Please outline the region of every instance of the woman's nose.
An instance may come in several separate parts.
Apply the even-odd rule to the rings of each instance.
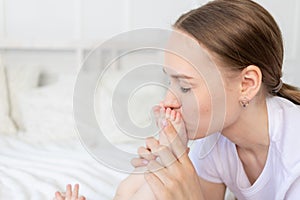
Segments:
[[[165,108],[169,108],[168,107],[172,109],[179,109],[181,106],[181,104],[178,98],[174,92],[173,92],[169,90],[168,90],[163,101],[162,102],[162,103]]]

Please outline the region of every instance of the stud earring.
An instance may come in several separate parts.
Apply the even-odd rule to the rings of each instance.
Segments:
[[[243,99],[239,101],[242,107],[245,108],[249,105],[249,101],[247,97],[244,97]]]

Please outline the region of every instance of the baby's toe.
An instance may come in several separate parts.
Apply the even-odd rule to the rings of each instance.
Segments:
[[[180,123],[181,121],[181,116],[179,112],[177,112],[175,116],[175,120],[174,118],[175,123]]]
[[[161,107],[160,110],[160,118],[165,118],[166,114],[166,112],[165,108]]]
[[[173,121],[174,123],[176,116],[176,111],[172,110],[171,113],[170,117],[171,121]]]
[[[165,117],[166,115],[166,119],[170,119],[171,115],[171,111],[173,111],[169,108],[167,108],[166,110]]]

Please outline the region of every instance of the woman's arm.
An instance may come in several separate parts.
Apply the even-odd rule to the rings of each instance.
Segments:
[[[205,180],[200,177],[199,178],[200,184],[204,199],[211,200],[209,199],[220,200],[224,200],[226,187],[225,184],[221,183],[213,183]]]

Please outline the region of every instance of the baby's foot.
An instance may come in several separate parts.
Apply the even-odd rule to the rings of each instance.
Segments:
[[[165,109],[165,108],[160,106],[156,106],[153,110],[156,120],[158,126],[161,130],[163,128],[162,123],[162,121],[166,119],[170,121],[174,127],[181,139],[183,144],[186,146],[188,141],[186,132],[185,125],[181,116],[180,112],[173,110],[172,110],[169,108]],[[166,137],[164,133],[161,132],[159,138],[159,140],[160,144],[168,146],[169,142]]]
[[[173,110],[169,108],[167,108],[165,112],[165,118],[169,120],[172,124],[180,137],[181,140],[184,145],[187,146],[188,139],[187,138],[186,128],[180,112]]]

